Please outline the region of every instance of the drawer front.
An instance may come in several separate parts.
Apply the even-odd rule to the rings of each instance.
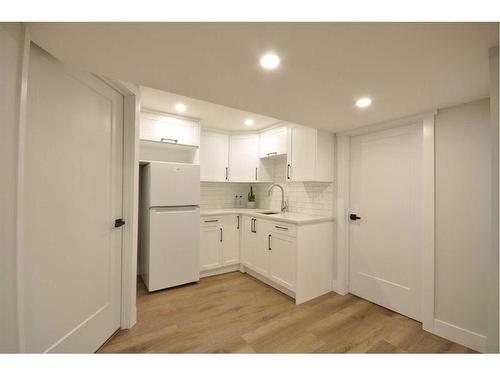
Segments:
[[[222,217],[218,216],[203,216],[205,217],[201,217],[201,225],[204,226],[220,226],[223,224]]]
[[[293,224],[278,222],[273,221],[272,223],[271,232],[290,236],[292,237],[296,237],[297,230],[295,224]]]

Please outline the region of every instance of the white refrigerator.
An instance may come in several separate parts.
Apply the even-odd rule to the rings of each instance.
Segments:
[[[199,280],[200,215],[199,207],[200,195],[200,186],[199,165],[179,163],[151,162],[141,168],[141,216],[139,225],[141,229],[141,242],[139,264],[139,271],[149,292],[197,281]]]

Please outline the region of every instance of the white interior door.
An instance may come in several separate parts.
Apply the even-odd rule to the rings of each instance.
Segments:
[[[114,227],[114,219],[122,217],[123,97],[97,77],[72,71],[36,46],[32,44],[29,65],[27,117],[24,161],[22,290],[24,307],[20,314],[24,330],[25,352],[93,352],[120,327],[121,264],[122,229]]]
[[[411,125],[354,137],[351,138],[351,155],[350,214],[356,214],[360,219],[350,219],[350,292],[361,297],[420,321],[421,259],[421,149],[422,145],[421,126]]]

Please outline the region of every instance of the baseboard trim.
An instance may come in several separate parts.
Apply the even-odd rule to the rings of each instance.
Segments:
[[[443,321],[438,319],[434,319],[434,325],[432,333],[445,338],[451,341],[455,342],[482,353],[486,351],[487,345],[487,340],[486,336],[476,333],[471,331]]]
[[[244,270],[243,272],[248,274],[249,275],[270,286],[291,297],[295,299],[295,293],[284,287],[276,283],[268,278],[249,268],[245,266],[244,265]]]
[[[332,283],[332,290],[336,293],[340,295],[344,295],[348,294],[348,290],[347,290],[344,288],[340,288],[338,284],[337,280],[333,280]]]
[[[200,278],[208,277],[231,272],[238,271],[240,271],[240,265],[239,263],[237,264],[231,265],[218,268],[210,270],[202,271],[200,271]]]

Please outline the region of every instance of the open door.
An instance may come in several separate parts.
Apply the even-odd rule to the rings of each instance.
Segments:
[[[24,183],[22,287],[23,308],[20,314],[24,328],[24,351],[29,352],[95,352],[120,326],[121,270],[122,229],[115,226],[115,219],[122,218],[123,99],[121,95],[95,76],[73,71],[32,43],[30,53],[24,163]]]

